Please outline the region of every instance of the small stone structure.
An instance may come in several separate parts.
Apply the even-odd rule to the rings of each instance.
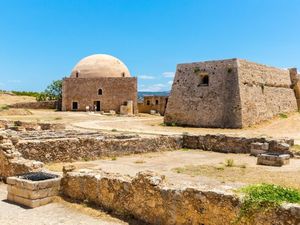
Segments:
[[[92,111],[101,111],[110,112],[108,111],[113,110],[119,114],[121,106],[128,105],[129,114],[138,112],[137,105],[137,78],[131,76],[129,71],[125,64],[115,57],[107,55],[98,54],[89,56],[81,60],[73,69],[70,77],[64,79],[62,89],[62,111],[85,111],[88,109]]]
[[[262,153],[264,154],[259,154],[257,157],[257,164],[260,165],[272,166],[276,166],[280,167],[284,165],[289,164],[290,157],[291,156],[287,154],[269,153]]]
[[[143,102],[139,102],[138,105],[138,112],[141,113],[150,113],[152,109],[153,110],[154,110],[161,115],[164,115],[165,113],[166,108],[168,100],[168,96],[158,96],[155,95],[151,96],[144,96]]]
[[[296,98],[300,99],[299,94],[295,96],[294,90],[299,90],[300,85],[299,81],[299,77],[296,73],[293,83],[291,77],[292,72],[287,70],[276,68],[239,59],[228,59],[230,60],[209,61],[184,64],[178,64],[164,119],[165,123],[174,123],[180,125],[185,125],[199,127],[234,128],[240,128],[250,126],[269,119],[281,113],[295,112],[298,108]]]
[[[7,189],[8,193],[7,198],[8,200],[28,207],[33,208],[48,204],[53,201],[53,197],[58,196],[60,191],[60,186],[61,178],[57,175],[50,174],[48,173],[41,172],[37,173],[31,173],[16,177],[7,177],[7,185],[8,183]]]
[[[72,199],[93,203],[123,216],[131,216],[145,222],[150,224],[181,225],[191,224],[220,225],[232,225],[237,218],[243,201],[235,194],[233,189],[228,187],[208,190],[201,187],[188,187],[183,185],[179,187],[173,184],[170,184],[165,181],[164,177],[150,171],[140,172],[135,177],[103,172],[105,171],[92,171],[66,172],[62,180],[62,191],[64,195]],[[237,224],[250,225],[294,225],[299,223],[300,219],[300,205],[284,205],[273,210],[259,211],[251,220],[243,219]]]
[[[256,156],[260,154],[266,153],[269,149],[269,144],[266,142],[263,143],[259,142],[254,142],[256,143],[251,143],[251,150],[250,154],[254,156]]]

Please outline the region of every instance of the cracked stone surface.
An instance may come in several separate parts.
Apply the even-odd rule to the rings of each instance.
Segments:
[[[34,209],[30,209],[24,208],[20,206],[6,201],[6,185],[0,183],[0,224],[11,225],[29,225],[27,224],[36,225],[56,225],[60,224],[69,225],[92,225],[96,224],[107,225],[120,225],[129,224],[115,218],[99,218],[94,217],[81,213],[78,211],[65,206],[60,203],[54,203],[39,207]]]

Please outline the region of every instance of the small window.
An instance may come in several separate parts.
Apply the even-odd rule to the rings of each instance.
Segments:
[[[102,95],[102,89],[98,89],[98,95]]]
[[[72,102],[72,110],[75,110],[73,111],[78,110],[78,102]]]
[[[123,71],[122,76],[123,77],[125,77],[125,73]]]
[[[147,101],[147,105],[150,105],[150,101],[148,99]]]
[[[156,99],[155,104],[158,105],[159,103],[158,99],[157,101]]]
[[[203,75],[202,77],[201,75],[201,80],[199,85],[197,86],[209,86],[209,76],[207,75]]]
[[[76,71],[76,78],[80,77],[79,76],[79,71]]]

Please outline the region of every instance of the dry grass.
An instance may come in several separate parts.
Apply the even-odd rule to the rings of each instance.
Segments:
[[[104,219],[111,222],[115,222],[118,224],[122,223],[121,222],[119,219],[114,217],[110,215],[101,208],[94,205],[92,205],[88,203],[77,202],[67,198],[64,199],[58,196],[54,198],[54,202],[61,204],[68,208],[72,210],[75,210],[86,215],[91,216],[95,218],[99,218]],[[124,224],[129,224],[126,222],[124,222]]]
[[[269,183],[296,188],[296,189],[300,189],[300,181],[297,175],[295,175],[299,172],[285,171],[274,172],[263,168],[257,167],[256,168],[250,167],[246,167],[246,165],[241,165],[229,167],[225,166],[222,162],[218,165],[185,165],[187,166],[172,169],[173,172],[185,174],[192,176],[201,176],[210,177],[218,180],[224,182],[240,182],[249,184],[262,183]]]

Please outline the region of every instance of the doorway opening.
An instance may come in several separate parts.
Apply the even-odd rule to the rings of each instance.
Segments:
[[[95,106],[94,110],[97,111],[101,111],[101,105],[100,101],[94,101],[94,108]]]
[[[72,110],[76,111],[77,109],[78,111],[78,102],[72,102]]]

